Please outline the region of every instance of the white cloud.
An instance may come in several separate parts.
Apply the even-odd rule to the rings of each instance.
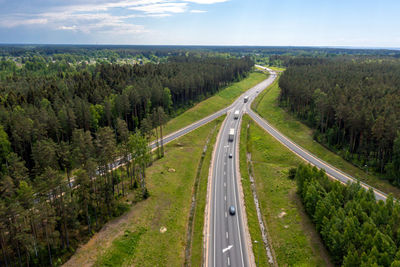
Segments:
[[[44,24],[48,23],[48,20],[45,18],[19,18],[17,19],[9,17],[2,17],[0,20],[0,26],[8,28],[11,28],[19,26],[36,25]]]
[[[77,30],[77,26],[75,25],[71,26],[61,26],[57,29],[66,30],[76,31]]]
[[[169,17],[175,14],[188,12],[193,13],[203,13],[207,12],[206,10],[190,9],[191,5],[196,4],[214,4],[228,1],[230,0],[81,0],[70,0],[69,4],[57,5],[51,6],[38,13],[30,10],[25,13],[5,14],[0,16],[0,27],[9,28],[20,26],[36,26],[41,25],[53,30],[74,31],[74,32],[93,33],[97,32],[119,34],[125,33],[130,34],[137,34],[149,32],[143,25],[137,25],[131,21],[136,18],[147,17],[161,18]]]
[[[190,10],[191,13],[205,13],[208,11],[202,10]]]
[[[162,13],[182,13],[186,11],[187,9],[187,3],[156,3],[158,4],[142,5],[128,8],[131,10],[141,11],[147,13],[151,14]]]

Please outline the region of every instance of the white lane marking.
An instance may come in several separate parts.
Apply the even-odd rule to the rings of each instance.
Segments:
[[[227,260],[228,262],[228,266],[230,266],[230,258],[228,256]]]
[[[214,183],[214,216],[213,235],[213,266],[216,266],[216,212],[217,200],[216,202],[217,196],[217,185],[216,172],[220,157],[221,149],[219,149],[217,150],[216,159],[216,164],[214,167],[213,179]],[[220,135],[220,140],[217,140],[217,142],[220,142],[221,141],[221,137]],[[218,143],[218,145],[220,144],[222,143]],[[221,128],[223,125],[222,123]]]
[[[226,172],[224,170],[224,175],[226,175]]]
[[[214,246],[213,254],[213,266],[216,266],[216,247],[215,249],[216,243],[216,202],[217,190],[214,190],[214,214],[213,235],[213,248]],[[217,159],[217,163],[214,168],[213,180],[214,182],[214,188],[216,188],[216,169],[218,165],[219,167],[219,155],[223,152],[219,148],[216,154]],[[239,232],[239,241],[242,259],[242,264],[244,267],[243,260],[243,253],[241,247],[241,241],[240,230]],[[268,83],[269,79],[266,80],[262,82],[263,84],[263,88],[269,86],[269,84]],[[233,105],[237,104],[238,103],[243,103],[243,99],[239,98]],[[214,114],[199,121],[204,121],[213,116],[214,116]],[[221,113],[227,113],[225,112],[229,109],[223,109]],[[222,137],[221,136],[217,142],[221,142]],[[229,147],[229,143],[225,143],[227,144],[223,147]],[[230,265],[230,260],[228,256],[228,265]],[[246,106],[244,106],[245,111],[246,110]],[[264,86],[264,84],[268,84],[268,85]],[[221,125],[222,129],[224,125]],[[226,186],[225,182],[223,186]],[[235,195],[235,201],[236,199],[236,194]],[[238,228],[239,230],[239,226],[238,224]],[[189,126],[185,127],[188,128]],[[196,129],[197,127],[193,128]],[[236,193],[235,190],[233,191]],[[273,78],[272,81],[274,80]],[[172,133],[171,136],[173,135]]]
[[[226,196],[225,194],[224,199],[226,202]]]
[[[229,235],[227,231],[226,233],[226,238],[227,240]]]
[[[238,207],[238,211],[239,210],[240,204],[240,200],[237,199],[236,194],[236,190],[238,190],[238,186],[237,182],[235,169],[234,167],[236,162],[234,161],[235,162],[231,165],[232,167],[232,171],[233,175],[232,176],[234,185],[235,185],[233,190],[234,194],[234,198],[235,202],[233,203],[236,203]],[[241,256],[242,266],[244,266],[244,261],[242,245],[241,236],[239,225],[239,213],[236,217],[237,221],[237,229],[239,237],[239,244],[240,252]],[[236,151],[235,148],[235,146],[233,146],[234,151]]]
[[[227,212],[225,212],[225,217],[227,217]]]
[[[224,187],[226,187],[226,183],[224,181]]]
[[[224,162],[224,165],[226,165],[226,162]]]
[[[233,246],[234,245],[229,245],[228,247],[223,249],[222,252],[222,253],[226,253],[225,252],[230,250]]]

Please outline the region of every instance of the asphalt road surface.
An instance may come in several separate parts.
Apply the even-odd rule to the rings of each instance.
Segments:
[[[238,139],[237,137],[240,132],[239,125],[245,106],[243,94],[229,107],[227,117],[221,128],[218,141],[217,141],[212,173],[211,201],[209,207],[209,227],[208,234],[209,238],[208,247],[208,262],[207,266],[249,266],[250,264],[244,223],[242,207],[243,201],[240,197],[238,183],[238,178],[236,174],[236,158],[239,156],[237,152]],[[256,94],[273,82],[274,78],[272,75],[267,79],[249,90],[245,94],[250,98],[254,98]],[[236,211],[234,215],[229,214],[229,206],[234,206]],[[230,129],[234,129],[234,136],[233,140],[229,140],[229,135]],[[234,111],[239,110],[240,114],[236,120],[234,117]],[[232,153],[232,158],[228,157]]]

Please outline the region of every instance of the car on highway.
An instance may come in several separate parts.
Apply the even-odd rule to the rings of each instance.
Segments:
[[[234,206],[230,206],[229,209],[230,216],[231,215],[235,215],[236,211]]]
[[[232,158],[233,156],[231,152],[229,155],[229,158]]]

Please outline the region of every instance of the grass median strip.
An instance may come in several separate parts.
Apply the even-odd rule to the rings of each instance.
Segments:
[[[247,150],[249,149],[247,146],[247,126],[248,120],[246,114],[243,118],[241,132],[240,137],[239,158],[239,162],[240,172],[242,180],[242,185],[244,197],[244,201],[246,208],[247,218],[247,222],[251,238],[254,257],[257,263],[258,260],[261,266],[272,266],[268,263],[268,259],[264,248],[256,247],[261,244],[259,243],[257,245],[253,242],[256,240],[259,242],[262,240],[262,234],[259,225],[258,221],[256,208],[253,199],[251,188],[251,184],[249,174],[249,170],[247,164]]]
[[[252,107],[258,114],[264,118],[277,129],[300,146],[311,152],[311,153],[335,167],[364,182],[386,193],[392,193],[395,198],[400,198],[400,189],[381,179],[374,174],[368,173],[355,166],[338,155],[320,144],[313,139],[313,129],[309,128],[279,106],[278,101],[280,90],[277,80],[257,97],[252,105]]]
[[[244,92],[267,78],[266,74],[259,72],[251,72],[248,77],[225,88],[219,92],[215,95],[203,101],[186,111],[182,114],[177,117],[170,120],[166,125],[164,129],[164,135],[166,135],[182,128],[205,117],[210,115],[217,111],[230,105],[238,96]]]
[[[248,173],[247,157],[251,160],[252,172],[254,176],[255,186],[263,219],[268,230],[268,237],[274,251],[278,266],[331,266],[328,255],[310,220],[304,212],[301,202],[297,195],[295,181],[288,179],[288,172],[290,168],[299,166],[301,160],[254,123],[248,116],[244,116],[242,123],[240,149],[240,162],[243,187],[250,233],[252,240],[262,240],[252,195]],[[256,246],[253,247],[256,263],[259,257],[260,266],[269,266],[264,248],[260,249]]]

